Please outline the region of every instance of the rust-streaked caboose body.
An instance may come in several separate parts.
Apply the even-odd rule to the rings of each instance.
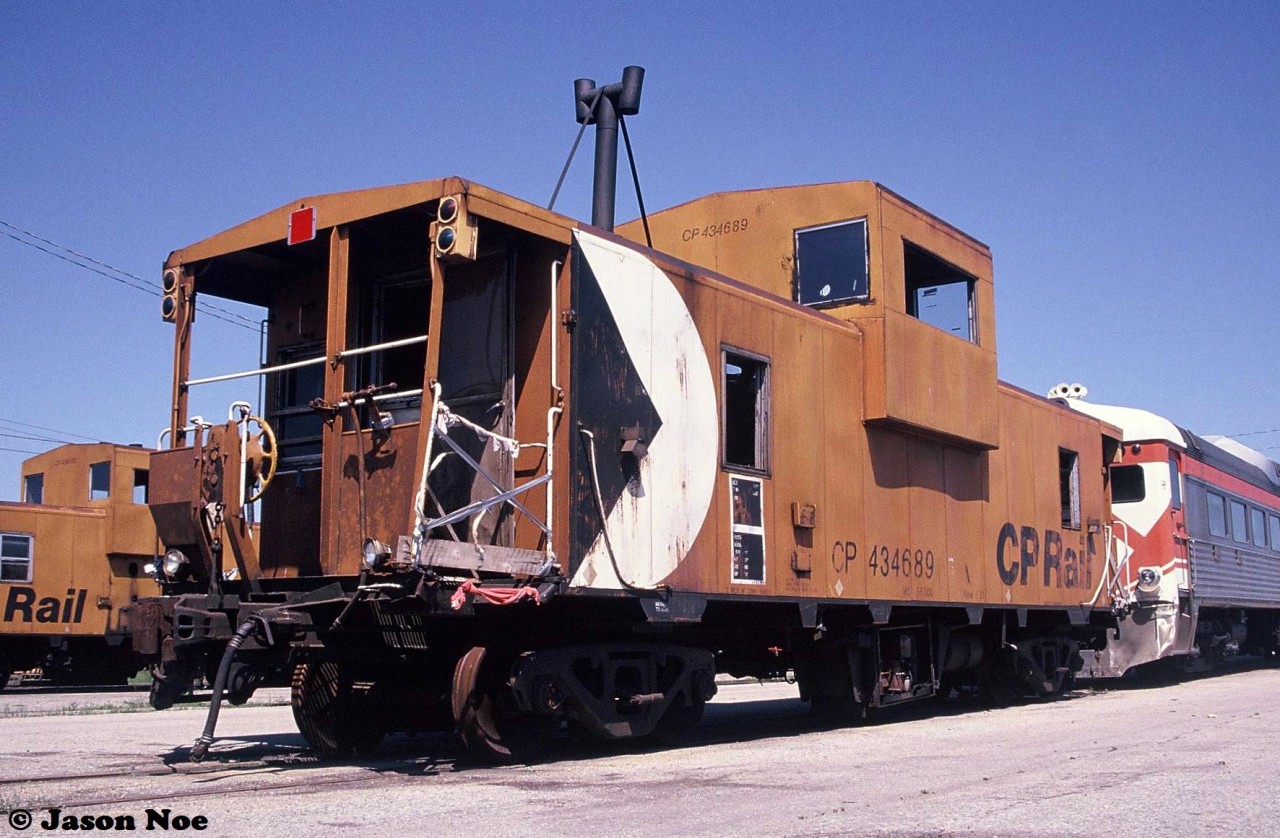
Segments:
[[[137,447],[99,443],[63,445],[22,463],[23,503],[0,502],[0,689],[13,671],[43,667],[45,676],[55,680],[101,683],[121,682],[142,667],[141,660],[131,652],[129,615],[138,596],[154,597],[160,589],[144,568],[155,559],[156,535],[146,504],[150,450]]]
[[[1114,428],[997,381],[990,251],[983,245],[872,182],[718,194],[650,217],[654,248],[637,245],[638,223],[609,234],[458,178],[304,199],[173,254],[165,266],[177,330],[172,449],[154,456],[151,506],[173,570],[165,598],[151,601],[136,633],[138,646],[162,657],[158,690],[179,686],[231,641],[228,672],[296,662],[294,708],[302,732],[320,750],[364,748],[387,730],[428,726],[451,714],[473,748],[503,757],[532,746],[564,716],[603,736],[678,735],[697,720],[718,671],[765,676],[793,670],[814,706],[860,710],[938,694],[945,681],[1051,693],[1070,682],[1078,647],[1101,631],[1091,612],[1107,565],[1109,508],[1104,466],[1116,448]],[[268,308],[267,368],[246,373],[245,399],[257,389],[249,373],[267,376],[266,402],[217,427],[188,424],[196,292],[256,303]],[[288,244],[291,221],[318,230],[315,239]],[[260,534],[243,511],[261,490]],[[274,439],[247,418],[253,412],[275,428]]]

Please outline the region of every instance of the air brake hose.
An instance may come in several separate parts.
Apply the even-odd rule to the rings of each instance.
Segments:
[[[220,663],[213,688],[209,711],[203,732],[191,749],[190,759],[197,762],[204,759],[213,740],[221,703],[233,661],[237,651],[252,632],[255,624],[255,617],[243,622],[229,642]]]

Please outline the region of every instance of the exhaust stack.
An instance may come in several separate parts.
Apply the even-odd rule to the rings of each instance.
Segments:
[[[577,123],[584,125],[594,124],[597,130],[596,137],[592,216],[592,225],[610,231],[614,230],[618,133],[619,117],[638,114],[644,74],[644,68],[637,66],[624,67],[622,81],[599,88],[592,79],[577,79],[574,83]]]

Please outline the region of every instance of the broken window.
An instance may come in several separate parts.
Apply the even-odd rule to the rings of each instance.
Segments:
[[[1059,448],[1060,490],[1061,524],[1065,529],[1080,529],[1081,519],[1079,466],[1078,452]]]
[[[33,504],[43,504],[43,473],[26,476],[24,483],[24,501]]]
[[[974,278],[918,246],[904,241],[904,267],[907,313],[912,316],[937,328],[971,342],[977,342],[974,303],[975,282]]]
[[[33,539],[31,535],[15,533],[0,533],[0,582],[32,582],[32,551]]]
[[[768,448],[769,426],[769,363],[766,359],[727,349],[723,353],[723,462],[726,467],[764,472],[769,469]]]
[[[867,300],[869,292],[867,231],[866,219],[795,230],[795,292],[797,301],[805,306],[821,307],[856,300]]]
[[[90,490],[89,499],[92,501],[108,499],[110,495],[110,461],[90,464]]]

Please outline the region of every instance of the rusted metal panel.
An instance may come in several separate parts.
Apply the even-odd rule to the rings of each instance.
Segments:
[[[545,554],[539,551],[495,546],[484,546],[435,539],[425,542],[421,558],[422,563],[427,567],[521,576],[534,576],[546,561]],[[403,561],[408,559],[407,539],[400,541],[398,552]]]
[[[994,309],[990,252],[985,246],[875,183],[851,182],[716,194],[652,215],[649,220],[655,248],[740,279],[785,299],[796,299],[795,235],[798,230],[865,219],[868,250],[869,296],[856,302],[825,307],[828,313],[858,322],[869,338],[865,356],[866,420],[893,423],[916,433],[930,433],[987,449],[998,442],[998,415],[993,401],[996,381]],[[972,344],[908,315],[904,251],[908,244],[922,248],[973,278],[975,333]],[[619,233],[643,241],[641,227],[634,222],[619,227]]]
[[[335,455],[339,467],[333,496],[327,509],[334,536],[329,553],[331,574],[354,575],[359,574],[361,549],[365,538],[374,537],[386,544],[394,544],[397,537],[409,531],[407,520],[411,514],[414,489],[411,483],[417,452],[419,422],[394,426],[385,434],[375,434],[366,428],[354,431],[348,410],[339,421],[343,429]],[[362,484],[364,495],[364,521],[361,527],[361,498]]]
[[[328,356],[350,346],[359,272],[351,266],[361,230],[399,259],[416,250],[384,242],[417,230],[439,194],[457,188],[478,226],[477,260],[428,261],[431,296],[424,370],[424,412],[437,380],[456,407],[483,395],[501,410],[484,420],[502,438],[544,442],[548,411],[562,399],[550,382],[553,363],[568,413],[553,418],[557,463],[554,546],[575,590],[644,590],[665,586],[701,594],[906,603],[971,603],[1040,606],[1076,604],[1100,554],[1086,522],[1105,518],[1099,481],[1081,481],[1081,528],[1061,531],[1058,448],[1072,445],[1084,475],[1101,472],[1097,423],[1061,421],[1059,408],[995,384],[990,255],[986,247],[875,184],[838,184],[717,196],[654,216],[655,243],[688,262],[632,247],[620,238],[580,231],[589,248],[563,267],[551,308],[552,269],[572,228],[567,220],[465,182],[449,180],[335,197],[320,203],[320,224],[379,208],[380,220],[331,232],[326,271],[313,252],[288,274],[274,266],[272,352],[287,348],[303,329],[311,340],[324,336]],[[364,537],[390,542],[409,533],[429,425],[400,423],[376,443],[366,423],[338,411],[325,434],[323,472],[302,472],[267,490],[261,553],[267,575],[356,575]],[[795,229],[853,218],[867,218],[871,296],[864,302],[816,312],[793,303]],[[973,276],[978,319],[972,343],[906,314],[904,240]],[[768,397],[762,404],[761,459],[745,467],[724,457],[725,351],[768,366]],[[475,451],[503,486],[545,474],[546,451],[527,447],[512,454]],[[236,246],[258,247],[285,209],[184,252],[203,259]],[[484,536],[504,549],[521,550],[526,571],[543,552],[542,530],[521,514],[517,524]],[[496,270],[515,282],[502,306],[473,305]],[[350,375],[335,365],[326,372],[325,401],[340,400]],[[450,508],[494,494],[469,476]],[[604,544],[600,502],[607,520],[618,508],[613,556]],[[540,515],[548,504],[541,486],[522,500]],[[457,561],[472,548],[428,542]],[[1022,561],[1023,530],[1036,533],[1030,559]],[[1065,585],[1067,550],[1076,564],[1071,585]],[[1016,557],[1014,582],[1003,581]]]
[[[348,304],[349,296],[350,236],[346,224],[333,227],[329,240],[329,259],[326,302],[325,356],[332,359],[348,347]],[[339,570],[335,563],[340,515],[334,514],[322,518],[319,546],[322,572],[328,575],[338,574]],[[323,461],[331,464],[341,460],[342,439],[341,434],[348,417],[344,415],[330,420],[324,426],[321,445]],[[330,405],[342,402],[342,392],[347,389],[347,370],[339,364],[325,364],[323,399]],[[331,467],[322,471],[320,504],[336,511],[342,509],[338,482],[342,473]]]

